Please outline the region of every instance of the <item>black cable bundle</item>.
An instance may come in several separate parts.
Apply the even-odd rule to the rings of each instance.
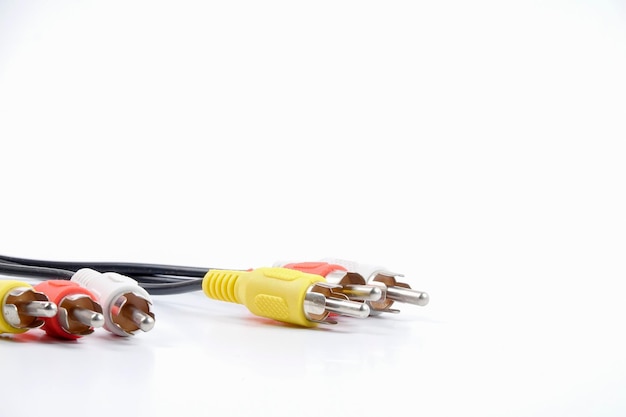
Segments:
[[[75,272],[83,268],[93,269],[102,272],[114,272],[128,276],[134,279],[149,293],[153,295],[179,294],[202,290],[202,281],[204,276],[210,268],[140,263],[89,262],[48,261],[43,260],[12,257],[0,255],[0,273],[12,276],[27,277],[40,280],[58,279],[70,280]]]

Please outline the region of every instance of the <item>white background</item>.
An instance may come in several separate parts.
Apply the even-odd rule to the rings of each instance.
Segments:
[[[155,330],[129,339],[114,338],[102,331],[73,343],[59,343],[34,330],[20,337],[0,336],[2,416],[56,416],[67,410],[92,416],[231,416],[626,416],[626,264],[626,7],[619,1],[450,2],[372,1],[56,1],[0,2],[0,254],[53,260],[146,262],[227,268],[267,267],[279,259],[312,260],[330,256],[381,264],[402,273],[412,287],[430,292],[428,307],[401,306],[399,315],[364,320],[346,319],[326,330],[296,329],[254,318],[243,306],[212,301],[200,294],[155,297]]]

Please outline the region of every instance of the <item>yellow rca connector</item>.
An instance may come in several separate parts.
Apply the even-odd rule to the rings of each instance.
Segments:
[[[331,313],[364,319],[369,316],[370,310],[366,303],[352,301],[340,291],[342,286],[328,283],[323,276],[280,267],[266,267],[247,271],[223,270],[209,270],[204,277],[202,287],[205,294],[210,298],[244,305],[255,315],[307,327],[313,327],[320,323],[335,324]]]
[[[32,329],[38,328],[44,325],[42,318],[49,318],[54,317],[57,313],[57,306],[49,300],[47,296],[42,293],[37,291],[29,284],[24,282],[11,280],[0,280],[0,293],[1,309],[0,314],[0,333],[7,333],[20,334]]]

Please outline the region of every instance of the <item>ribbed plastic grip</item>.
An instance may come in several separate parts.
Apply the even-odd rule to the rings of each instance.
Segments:
[[[211,270],[205,275],[202,287],[205,294],[210,298],[222,301],[236,303],[240,303],[237,297],[235,285],[240,275],[238,272],[231,271]]]
[[[308,320],[304,311],[304,302],[307,291],[316,282],[325,281],[321,275],[308,274],[303,272],[285,268],[258,268],[250,271],[216,270],[211,270],[206,273],[203,282],[203,291],[209,298],[241,304],[245,305],[253,314],[259,316],[308,327],[317,326],[316,322]]]

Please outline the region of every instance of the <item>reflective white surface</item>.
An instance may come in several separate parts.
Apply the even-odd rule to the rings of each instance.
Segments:
[[[626,373],[622,353],[625,346],[623,334],[606,330],[606,322],[618,325],[622,318],[605,316],[603,325],[600,313],[557,313],[556,306],[563,310],[563,302],[554,302],[551,307],[534,302],[514,312],[487,298],[483,304],[493,307],[493,314],[482,316],[472,313],[471,302],[455,306],[444,299],[455,290],[444,286],[434,293],[432,305],[422,308],[404,308],[400,314],[362,320],[344,317],[338,325],[304,330],[253,317],[242,305],[216,303],[199,293],[154,299],[158,325],[150,332],[130,338],[118,338],[101,330],[76,342],[57,342],[37,331],[0,338],[4,372],[3,391],[6,401],[4,411],[26,416],[30,406],[40,410],[43,404],[54,404],[51,414],[56,415],[68,407],[88,408],[90,415],[104,416],[120,411],[129,415],[206,414],[315,415],[325,408],[342,415],[369,415],[423,412],[428,415],[442,416],[463,412],[467,415],[551,415],[565,413],[572,415],[619,415],[625,407],[621,395]],[[36,392],[36,404],[23,397],[26,387]],[[497,293],[486,293],[493,299]]]
[[[403,274],[412,287],[429,292],[431,300],[427,307],[400,306],[401,314],[364,320],[345,319],[331,329],[298,329],[253,317],[243,306],[216,302],[198,294],[155,297],[156,327],[150,332],[123,340],[100,331],[73,344],[51,340],[35,330],[22,336],[0,336],[0,417],[41,415],[138,416],[512,416],[623,417],[626,413],[625,261],[626,245],[626,12],[621,2],[423,2],[182,2],[0,2],[0,254],[52,260],[143,262],[226,268],[268,267],[278,260],[313,260],[336,257],[383,265]]]

